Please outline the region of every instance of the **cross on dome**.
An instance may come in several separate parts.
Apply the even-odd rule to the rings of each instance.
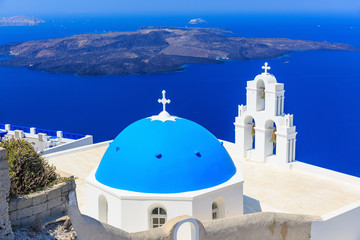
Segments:
[[[270,65],[269,67],[267,62],[266,61],[264,66],[262,66],[262,69],[266,70],[263,72],[266,74],[268,74],[268,72],[266,71],[271,69]]]
[[[171,116],[166,110],[166,104],[170,104],[170,99],[166,99],[165,95],[166,93],[166,91],[164,89],[162,92],[162,99],[158,99],[158,102],[163,104],[163,111],[158,115],[156,115],[149,118],[153,121],[156,120],[164,121],[162,122],[164,122],[169,120],[174,122],[177,117],[175,116]]]
[[[171,100],[170,99],[166,99],[165,95],[166,93],[166,92],[164,89],[162,92],[162,97],[163,95],[162,99],[158,99],[158,102],[163,104],[163,111],[166,112],[166,104],[170,104]]]

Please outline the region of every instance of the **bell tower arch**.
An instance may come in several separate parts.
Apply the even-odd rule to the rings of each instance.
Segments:
[[[264,72],[256,76],[255,79],[247,82],[246,93],[246,105],[240,105],[238,109],[238,115],[235,120],[235,143],[237,152],[241,157],[251,159],[258,162],[265,162],[281,165],[286,164],[295,160],[296,128],[293,124],[293,115],[284,114],[284,84],[278,83],[274,75],[267,72],[270,68],[266,62],[263,68]]]

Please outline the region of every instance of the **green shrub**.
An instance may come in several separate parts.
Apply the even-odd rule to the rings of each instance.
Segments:
[[[9,140],[5,140],[0,143],[0,147],[6,148],[6,157],[8,161],[9,165],[9,174],[11,183],[10,192],[10,198],[30,193],[41,190],[45,187],[50,186],[57,181],[58,175],[55,171],[55,167],[49,165],[45,159],[38,153],[34,149],[32,145],[28,142],[24,140],[16,139]]]

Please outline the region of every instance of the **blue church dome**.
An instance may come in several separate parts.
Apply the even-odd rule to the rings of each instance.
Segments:
[[[165,91],[163,91],[163,99],[159,99],[158,102],[163,104],[163,110],[159,115],[139,120],[126,128],[115,138],[106,151],[101,161],[95,174],[96,180],[107,186],[118,189],[146,193],[176,193],[199,190],[216,186],[225,182],[231,178],[236,172],[236,168],[232,160],[220,141],[208,131],[200,125],[188,120],[171,116],[165,111],[165,105],[171,102],[165,96]]]
[[[153,120],[150,118],[146,118],[133,123],[120,133],[109,146],[102,159],[95,174],[96,180],[103,184],[118,189],[147,193],[176,193],[199,190],[215,186],[227,181],[236,173],[236,169],[231,158],[219,140],[215,138],[212,134],[200,125],[186,119],[178,118],[174,121],[167,121]]]

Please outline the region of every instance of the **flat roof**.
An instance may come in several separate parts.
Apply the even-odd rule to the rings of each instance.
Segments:
[[[72,150],[68,150],[66,154],[62,154],[46,155],[44,156],[50,164],[56,165],[56,169],[69,174],[77,178],[75,181],[76,183],[76,192],[79,208],[82,213],[86,213],[86,183],[85,179],[88,177],[91,172],[99,163],[108,146],[109,145],[104,146],[103,144],[98,146],[96,145],[89,145],[95,148],[89,148],[89,146],[81,147],[85,150],[80,151],[76,148]]]
[[[313,173],[296,170],[283,169],[269,164],[259,163],[253,161],[240,158],[234,154],[234,144],[224,141],[224,145],[235,162],[240,162],[242,167],[244,180],[244,213],[261,212],[278,212],[316,216],[321,216],[337,210],[360,200],[360,185],[352,184],[346,182],[339,179],[331,179],[323,177]],[[77,196],[79,205],[81,212],[85,213],[86,209],[86,179],[94,168],[98,165],[108,145],[99,144],[85,147],[80,151],[77,149],[71,150],[64,154],[51,156],[45,156],[50,164],[54,164],[58,170],[68,173],[77,177]]]
[[[240,161],[242,166],[244,179],[244,208],[247,207],[247,202],[250,206],[250,211],[256,212],[254,204],[258,204],[258,208],[260,207],[262,212],[278,212],[316,216],[321,216],[337,210],[360,200],[360,180],[358,186],[351,184],[340,179],[336,179],[336,176],[331,179],[314,173],[301,171],[293,169],[285,169],[264,163],[260,163],[241,158],[235,155],[233,149],[235,144],[229,143],[223,144],[228,150],[234,161]],[[351,176],[348,178],[359,179]],[[310,166],[316,168],[315,166]]]

